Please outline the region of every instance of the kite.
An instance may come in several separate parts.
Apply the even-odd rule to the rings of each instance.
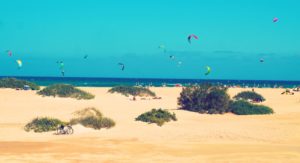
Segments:
[[[172,61],[173,59],[174,61],[175,57],[174,55],[170,55],[169,57]]]
[[[57,61],[57,64],[59,64],[60,71],[61,70],[64,68],[64,62],[62,61]]]
[[[273,23],[275,23],[279,21],[279,18],[275,17],[274,19],[273,17]]]
[[[62,61],[58,61],[55,63],[59,64],[59,68],[63,77],[65,75],[64,68],[64,62]]]
[[[165,45],[159,45],[158,48],[163,50],[165,54],[167,51]]]
[[[87,59],[88,57],[88,55],[86,55],[85,54],[84,59]]]
[[[206,76],[210,74],[211,70],[212,69],[208,66],[206,66],[207,72],[205,74]]]
[[[188,41],[191,45],[191,41],[193,37],[195,39],[198,40],[198,36],[197,36],[193,34],[192,34],[188,36]]]
[[[125,65],[122,63],[118,63],[118,64],[121,68],[122,71],[126,70],[125,69]]]
[[[20,60],[16,60],[16,61],[18,65],[18,69],[21,69],[22,65],[22,61]]]
[[[8,50],[6,51],[9,56],[11,57],[12,55],[12,51],[10,50]]]

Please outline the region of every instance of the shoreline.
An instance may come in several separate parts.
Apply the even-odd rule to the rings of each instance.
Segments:
[[[121,85],[125,85],[134,86],[138,85],[145,86],[153,86],[160,87],[164,85],[170,87],[174,87],[176,84],[186,86],[193,84],[210,83],[216,85],[225,85],[233,87],[250,87],[248,88],[257,87],[265,87],[272,88],[276,87],[291,88],[300,87],[300,81],[269,80],[238,80],[216,79],[175,79],[143,78],[96,78],[74,77],[29,77],[24,76],[20,77],[16,77],[14,78],[26,80],[37,83],[39,85],[43,86],[47,86],[53,84],[62,83],[71,84],[75,86],[90,87],[111,87]],[[5,76],[1,76],[0,78],[6,78]]]

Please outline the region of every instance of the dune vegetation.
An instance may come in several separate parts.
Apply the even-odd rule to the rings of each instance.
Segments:
[[[48,96],[52,96],[57,97],[55,96],[62,97],[68,97],[78,99],[84,99],[86,100],[93,99],[95,96],[89,93],[79,89],[71,85],[63,84],[54,84],[56,85],[51,85],[45,88],[38,92],[39,95]]]
[[[31,121],[25,125],[24,130],[28,132],[31,131],[38,132],[44,132],[55,131],[58,127],[58,126],[67,124],[72,125],[80,124],[84,126],[85,127],[96,129],[106,128],[110,128],[115,126],[115,122],[111,119],[103,116],[101,112],[98,110],[94,108],[88,108],[74,112],[74,117],[68,122],[64,122],[58,119],[54,118],[43,117],[41,118],[36,118]]]
[[[155,93],[147,88],[142,87],[130,86],[117,86],[112,88],[107,92],[112,93],[119,93],[123,95],[128,97],[130,95],[135,97],[138,96],[142,97],[144,96],[148,96],[155,97],[156,95]]]
[[[160,109],[152,109],[151,111],[144,113],[140,115],[136,118],[136,121],[140,121],[150,123],[155,123],[159,126],[161,126],[166,122],[168,122],[172,120],[174,121],[178,121],[174,112],[173,114],[166,110]]]
[[[75,117],[69,121],[71,125],[80,124],[86,127],[96,129],[106,128],[110,128],[115,126],[115,122],[111,119],[103,116],[101,112],[98,110],[94,108],[85,108],[85,109],[77,111],[74,114]]]
[[[254,101],[261,102],[265,101],[265,98],[261,95],[255,92],[251,91],[244,91],[237,94],[237,95],[233,97],[234,99],[239,100],[249,100]]]
[[[44,117],[42,118],[36,118],[34,119],[30,122],[25,125],[24,130],[28,132],[32,130],[32,131],[37,132],[42,132],[55,131],[59,125],[66,124],[66,123],[61,121],[61,120],[53,118]]]
[[[4,79],[0,79],[0,88],[8,88],[19,89],[23,89],[24,86],[27,85],[31,88],[29,89],[35,90],[39,90],[40,88],[37,84],[30,82],[29,82],[25,80],[21,80],[14,78],[2,78]]]
[[[246,101],[250,99],[253,100],[266,100],[262,96],[254,92],[242,92],[235,96],[233,102],[230,98],[227,92],[227,89],[223,87],[210,85],[211,84],[204,84],[188,87],[183,89],[178,100],[178,104],[182,110],[194,111],[195,112],[213,114],[221,114],[231,112],[238,115],[261,114],[270,114],[274,113],[272,109],[266,106],[252,104]]]
[[[273,114],[274,112],[271,108],[263,105],[259,105],[253,104],[247,101],[243,100],[239,100],[231,103],[229,108],[232,113],[239,115],[249,115],[266,114]]]
[[[183,88],[182,93],[181,91],[180,96],[178,99],[178,104],[182,110],[194,111],[195,112],[213,114],[221,114],[225,113],[229,111],[228,109],[230,101],[230,97],[227,93],[227,89],[223,87],[210,85],[211,84],[203,84],[201,85],[197,85],[189,87]]]

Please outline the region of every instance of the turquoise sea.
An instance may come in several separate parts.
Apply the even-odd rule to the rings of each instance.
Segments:
[[[70,84],[77,86],[88,87],[109,87],[121,85],[128,85],[132,86],[136,85],[149,86],[154,86],[158,87],[163,86],[172,87],[177,85],[175,84],[180,84],[185,86],[190,84],[211,83],[217,85],[235,86],[246,87],[267,87],[271,88],[278,87],[291,88],[295,87],[300,86],[300,81],[290,81],[258,80],[210,80],[188,79],[171,79],[149,78],[93,78],[71,77],[33,77],[26,76],[22,77],[14,77],[16,78],[31,81],[43,86],[59,83]],[[0,78],[5,78],[4,76]]]

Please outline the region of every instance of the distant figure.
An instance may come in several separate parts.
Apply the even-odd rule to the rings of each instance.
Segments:
[[[252,92],[255,92],[254,89],[255,88],[252,88]]]
[[[292,92],[288,89],[285,90],[285,91],[280,94],[284,95],[282,94],[289,95],[294,95],[294,92]]]
[[[300,91],[300,87],[297,87],[293,89],[293,91],[298,92]]]

